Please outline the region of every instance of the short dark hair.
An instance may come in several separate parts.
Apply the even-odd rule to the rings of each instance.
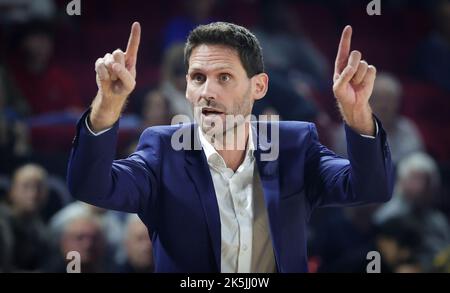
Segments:
[[[241,26],[225,22],[216,22],[205,25],[200,25],[190,32],[184,50],[184,57],[186,72],[189,67],[189,59],[194,48],[202,44],[221,45],[230,47],[236,50],[240,58],[242,64],[246,72],[248,77],[252,77],[257,74],[264,72],[264,66],[261,46],[255,35],[245,28]]]

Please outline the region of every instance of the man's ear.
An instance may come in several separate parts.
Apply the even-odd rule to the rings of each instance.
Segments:
[[[268,88],[269,76],[265,73],[261,73],[252,77],[253,87],[253,96],[254,100],[258,100],[262,98],[266,95]]]

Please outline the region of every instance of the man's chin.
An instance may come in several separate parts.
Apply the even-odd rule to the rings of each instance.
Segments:
[[[225,115],[207,115],[201,114],[199,121],[203,131],[206,133],[209,132],[220,133],[224,131],[225,125]]]
[[[227,121],[227,117],[225,114],[207,115],[201,114],[197,121],[200,121],[199,126],[200,125],[203,132],[209,136],[215,135],[216,137],[225,135],[228,132],[240,126],[245,125],[245,118],[240,119],[236,120]]]

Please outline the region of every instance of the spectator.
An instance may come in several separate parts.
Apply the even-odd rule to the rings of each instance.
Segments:
[[[82,273],[86,273],[107,272],[108,270],[104,263],[105,252],[104,247],[104,237],[102,228],[97,218],[91,215],[77,215],[66,222],[62,230],[61,236],[58,240],[58,251],[54,258],[42,269],[47,272],[54,272],[63,273],[67,271],[67,263],[66,257],[69,252],[74,251],[80,253],[80,268]]]
[[[125,273],[153,273],[154,267],[152,249],[152,244],[150,240],[148,230],[137,215],[131,214],[128,219],[126,229],[124,234],[125,236],[124,243],[127,257],[125,263],[119,267],[118,272]]]
[[[126,214],[118,212],[105,210],[82,202],[77,201],[68,205],[55,214],[50,220],[49,225],[51,231],[54,239],[60,239],[64,229],[72,220],[82,216],[91,216],[97,218],[100,225],[104,233],[106,248],[107,252],[110,257],[108,264],[113,265],[124,261],[125,253],[122,247],[122,236],[124,228],[122,217]]]
[[[10,222],[7,216],[8,212],[5,206],[0,204],[0,273],[7,272],[11,272],[11,258],[13,250],[13,237],[10,225]]]
[[[253,30],[259,41],[264,53],[264,59],[266,70],[270,77],[270,85],[265,98],[255,103],[253,114],[258,116],[268,111],[280,114],[280,120],[297,120],[314,121],[318,114],[316,106],[313,100],[308,98],[315,92],[322,89],[329,77],[329,68],[323,56],[319,53],[305,36],[298,21],[298,16],[290,9],[286,1],[264,1],[261,6],[262,20],[259,26]]]
[[[400,108],[402,92],[401,84],[393,75],[386,73],[379,73],[375,82],[373,93],[370,100],[370,103],[375,114],[381,121],[386,132],[391,152],[392,159],[394,163],[398,163],[402,159],[412,153],[423,149],[423,143],[419,132],[412,121],[400,114]],[[340,156],[346,156],[346,147],[343,127],[342,126],[335,132],[334,145],[334,149]]]
[[[0,23],[5,24],[14,24],[21,23],[37,18],[39,19],[50,20],[55,16],[56,7],[53,0],[0,0]]]
[[[433,265],[433,272],[448,273],[450,273],[450,245],[444,249],[438,254],[434,260]]]
[[[280,120],[295,120],[314,121],[318,115],[318,111],[314,103],[300,94],[291,86],[285,82],[285,77],[277,72],[270,72],[270,85],[264,99],[258,100],[254,105],[253,114],[257,116],[269,113],[270,114],[278,114]]]
[[[437,253],[450,244],[450,227],[445,216],[433,205],[440,191],[440,175],[436,164],[431,157],[423,153],[415,153],[401,161],[398,167],[398,179],[393,199],[378,209],[374,217],[376,224],[382,224],[393,218],[407,219],[418,223],[418,228],[422,234],[423,242],[420,248],[419,260],[423,269],[430,270],[433,259]]]
[[[413,273],[424,272],[421,264],[417,257],[420,252],[420,248],[422,244],[423,235],[421,235],[420,225],[412,219],[402,217],[400,218],[393,218],[388,220],[379,226],[376,238],[377,251],[379,251],[383,262],[388,270],[383,272]]]
[[[6,108],[10,109],[10,111],[14,111],[18,116],[24,116],[29,113],[29,106],[17,87],[14,83],[9,73],[4,66],[0,62],[0,97],[2,97],[3,103]]]
[[[47,178],[47,172],[41,167],[37,165],[29,164],[20,168],[14,173],[11,186],[8,197],[8,205],[7,216],[12,233],[14,243],[12,257],[12,265],[14,270],[19,271],[36,271],[44,262],[48,254],[49,244],[49,237],[48,232],[41,218],[40,213],[48,197]]]
[[[0,173],[9,173],[10,170],[14,169],[21,159],[27,158],[31,150],[29,142],[29,137],[28,130],[25,123],[20,118],[19,114],[10,106],[9,101],[14,96],[10,96],[10,92],[8,89],[8,80],[6,79],[4,71],[0,70]]]
[[[354,207],[346,209],[331,208],[326,211],[318,211],[313,214],[310,224],[310,235],[308,241],[310,255],[315,257],[318,261],[318,272],[339,272],[362,273],[366,272],[367,261],[366,256],[369,251],[375,250],[375,231],[372,220],[373,214],[378,206],[376,205],[370,205],[362,207]]]
[[[298,15],[287,5],[286,1],[264,1],[262,8],[262,19],[260,27],[254,30],[264,50],[264,60],[269,71],[275,71],[281,73],[286,77],[296,75],[300,76],[296,82],[304,81],[312,87],[316,89],[322,89],[326,86],[330,75],[330,69],[324,56],[317,50],[309,39],[305,35],[302,30]]]
[[[142,110],[142,126],[143,130],[148,127],[159,125],[167,125],[171,124],[171,112],[169,109],[169,104],[165,97],[160,91],[155,90],[146,94],[144,98]]]
[[[168,102],[170,107],[169,112],[174,115],[183,114],[193,121],[193,114],[192,107],[186,98],[185,94],[186,86],[186,74],[184,64],[184,44],[175,44],[165,52],[162,67],[162,73],[163,79],[161,82],[160,89],[161,93]]]
[[[31,22],[24,27],[18,40],[19,46],[19,55],[11,62],[13,76],[16,83],[24,95],[30,106],[32,116],[51,112],[72,111],[79,112],[82,107],[82,101],[79,96],[75,82],[71,75],[62,68],[53,62],[53,56],[55,43],[51,31],[50,24],[41,22]]]

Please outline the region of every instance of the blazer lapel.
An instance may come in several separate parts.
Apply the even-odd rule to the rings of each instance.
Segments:
[[[217,272],[220,272],[221,264],[221,230],[220,217],[218,205],[213,183],[207,162],[203,151],[192,148],[192,150],[185,150],[185,155],[186,161],[185,168],[195,187],[202,205],[208,227],[216,264]],[[193,124],[191,127],[191,133],[193,134],[192,141],[196,146],[201,145],[198,140],[197,125]]]

